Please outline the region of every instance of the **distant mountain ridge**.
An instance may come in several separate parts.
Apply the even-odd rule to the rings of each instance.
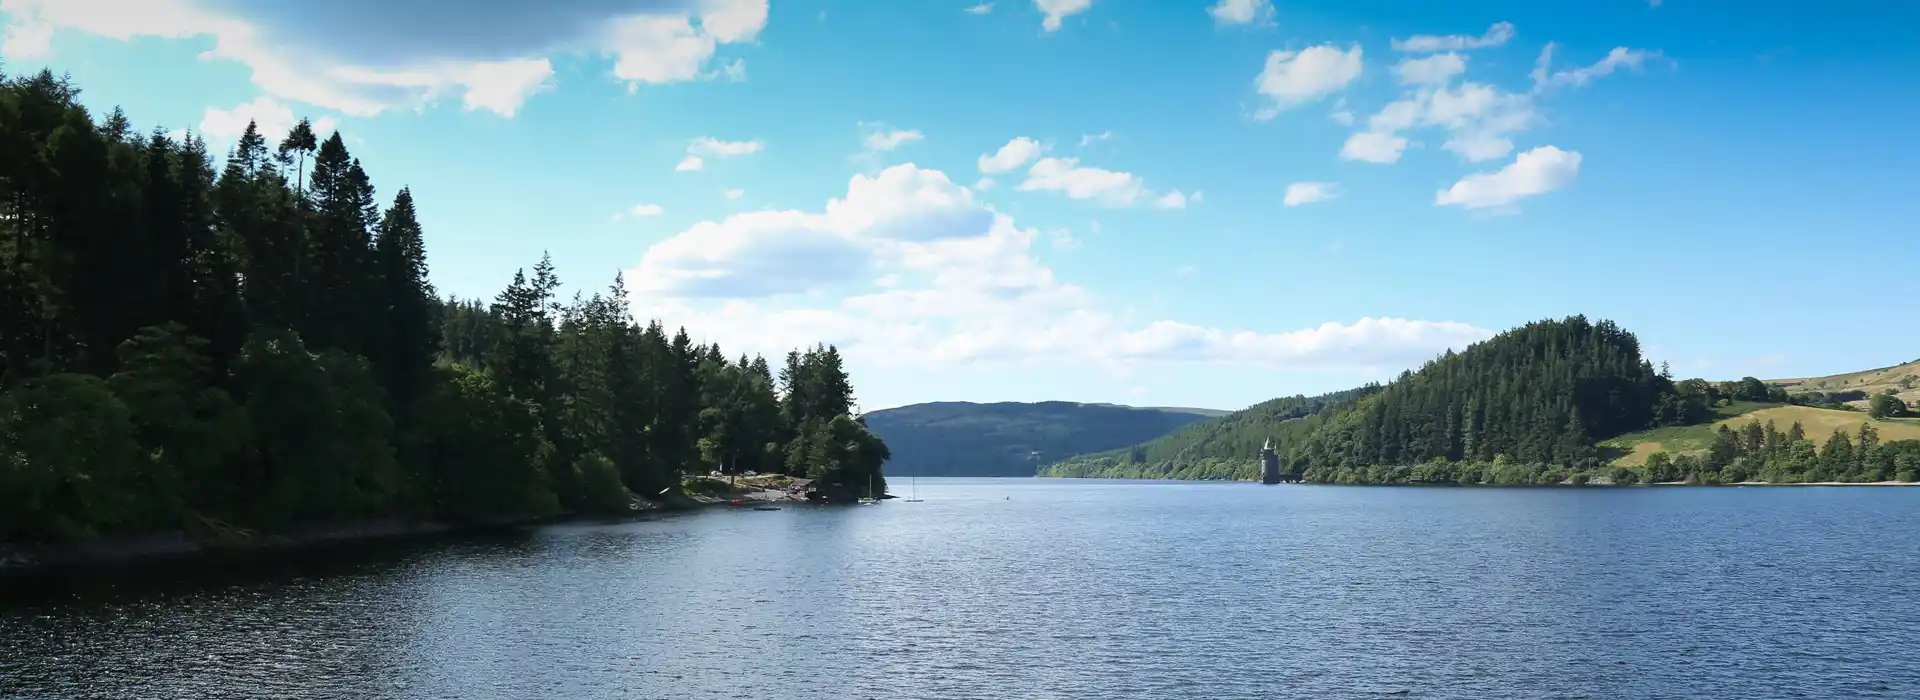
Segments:
[[[893,455],[884,468],[889,476],[1033,476],[1038,466],[1077,454],[1099,452],[1151,440],[1188,425],[1229,413],[1213,409],[1176,407],[1137,407],[1120,405],[1053,401],[1029,403],[932,402],[870,412],[863,417],[869,429],[884,440]]]

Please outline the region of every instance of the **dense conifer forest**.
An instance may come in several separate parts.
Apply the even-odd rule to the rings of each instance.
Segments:
[[[498,522],[563,512],[623,512],[638,494],[654,498],[677,488],[684,473],[708,470],[778,472],[812,477],[828,488],[876,485],[888,449],[853,414],[853,392],[838,350],[823,346],[789,353],[779,368],[629,317],[628,294],[618,276],[600,292],[559,300],[560,277],[545,259],[489,301],[441,299],[428,279],[428,261],[413,198],[404,187],[383,200],[339,134],[320,135],[304,120],[285,135],[261,134],[251,124],[222,162],[199,135],[140,134],[120,110],[95,121],[66,80],[44,73],[0,79],[0,476],[0,542],[50,542],[121,533],[280,531],[298,526],[388,517]]]
[[[1795,423],[1786,430],[1754,423],[1737,430],[1723,426],[1706,456],[1655,454],[1640,469],[1612,468],[1599,440],[1645,429],[1695,425],[1721,417],[1714,409],[1735,402],[1807,402],[1750,377],[1737,382],[1676,381],[1642,357],[1637,338],[1611,322],[1576,317],[1528,324],[1401,374],[1392,382],[1319,397],[1279,399],[1130,448],[1076,457],[1046,467],[1042,475],[1147,478],[1249,479],[1257,477],[1256,454],[1264,441],[1273,440],[1285,470],[1302,474],[1308,481],[1342,483],[1556,484],[1601,481],[1616,483],[1691,481],[1696,483],[1915,480],[1920,477],[1920,441],[1881,441],[1872,426],[1819,438]]]

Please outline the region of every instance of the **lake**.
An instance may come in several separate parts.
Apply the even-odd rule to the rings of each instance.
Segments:
[[[1408,488],[1054,480],[919,479],[921,502],[833,508],[790,505],[781,511],[713,510],[646,522],[553,526],[520,533],[443,538],[229,564],[197,561],[0,588],[0,698],[803,698],[1560,698],[1920,698],[1920,488],[1838,487],[1575,489]]]

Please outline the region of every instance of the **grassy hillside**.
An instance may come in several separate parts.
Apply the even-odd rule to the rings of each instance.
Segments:
[[[1883,392],[1888,389],[1894,389],[1903,400],[1910,404],[1920,400],[1920,359],[1903,364],[1870,370],[1820,377],[1768,380],[1768,384],[1782,387],[1792,393],[1817,392],[1831,393],[1841,391],[1863,391],[1869,396]],[[1868,403],[1864,400],[1848,402],[1863,409]]]
[[[1205,409],[1171,408],[1142,408],[1105,404],[1082,404],[1069,402],[1003,403],[937,402],[876,411],[864,415],[868,428],[886,442],[892,454],[885,471],[891,476],[1033,476],[1037,465],[1080,453],[1101,451],[1149,440],[1222,412]]]

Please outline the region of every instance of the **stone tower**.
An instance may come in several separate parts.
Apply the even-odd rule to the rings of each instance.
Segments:
[[[1280,469],[1279,458],[1269,439],[1263,445],[1259,453],[1259,459],[1261,466],[1261,483],[1266,484],[1279,484],[1283,479]]]

